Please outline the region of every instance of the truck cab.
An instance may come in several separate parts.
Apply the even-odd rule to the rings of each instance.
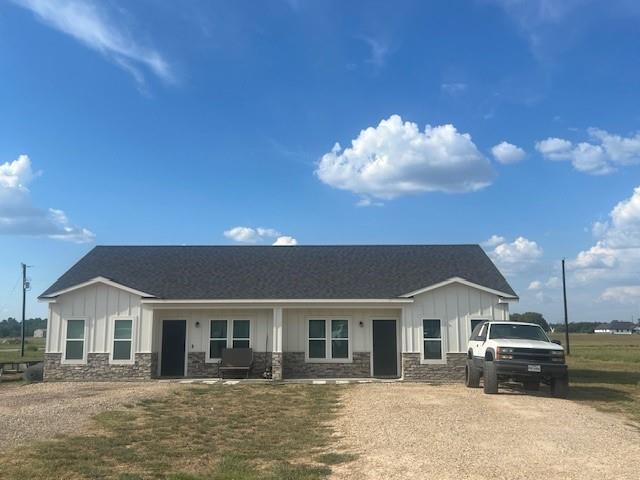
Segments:
[[[465,368],[465,384],[472,389],[480,386],[480,379],[483,379],[484,392],[488,394],[498,393],[498,384],[506,382],[521,382],[527,390],[538,390],[540,383],[549,384],[553,397],[566,398],[568,391],[568,372],[563,347],[549,338],[541,327],[533,323],[510,322],[495,322],[489,321],[477,325],[469,339],[467,360]]]

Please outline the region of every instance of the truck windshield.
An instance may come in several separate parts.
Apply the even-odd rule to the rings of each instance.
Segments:
[[[505,339],[516,339],[535,340],[548,342],[549,340],[545,333],[540,327],[531,325],[498,324],[492,324],[490,331],[490,338],[494,339],[498,338]]]

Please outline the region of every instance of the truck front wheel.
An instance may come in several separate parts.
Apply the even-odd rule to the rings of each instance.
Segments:
[[[473,360],[468,359],[466,363],[465,370],[465,385],[469,388],[478,388],[480,385],[480,371],[473,366]]]
[[[498,394],[498,380],[497,373],[495,365],[493,361],[485,361],[484,366],[483,374],[484,378],[484,394]]]

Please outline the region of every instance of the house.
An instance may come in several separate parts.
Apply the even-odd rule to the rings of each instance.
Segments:
[[[594,329],[594,333],[617,334],[623,334],[625,335],[634,333],[634,331],[638,325],[631,322],[624,322],[615,320],[607,324],[600,324]]]
[[[46,329],[35,329],[33,333],[33,337],[36,338],[45,338],[46,336]]]
[[[274,378],[337,378],[398,377],[410,380],[442,381],[463,378],[467,341],[474,325],[483,320],[509,320],[509,303],[519,298],[479,245],[395,245],[391,246],[97,246],[38,297],[49,304],[49,322],[45,358],[45,380],[126,380],[165,377],[216,377],[223,348],[250,347],[254,353],[253,377],[270,370]]]

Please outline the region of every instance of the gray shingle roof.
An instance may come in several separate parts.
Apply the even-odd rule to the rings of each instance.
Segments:
[[[118,283],[163,299],[377,299],[394,298],[455,277],[461,277],[468,281],[511,295],[516,294],[479,245],[354,245],[350,246],[306,246],[284,247],[258,246],[97,246],[72,267],[40,296],[45,296],[101,276]]]

